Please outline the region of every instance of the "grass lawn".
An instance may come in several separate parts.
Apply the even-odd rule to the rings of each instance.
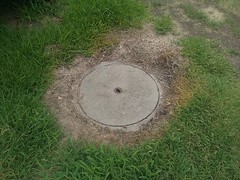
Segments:
[[[202,37],[186,37],[178,42],[182,49],[182,54],[190,63],[185,76],[189,81],[189,92],[192,86],[196,86],[193,96],[186,105],[178,107],[175,111],[176,115],[172,121],[167,124],[165,135],[159,139],[154,139],[132,148],[117,148],[103,145],[99,146],[69,140],[65,145],[61,143],[61,133],[52,115],[41,99],[52,80],[52,70],[57,66],[69,62],[75,56],[79,54],[89,56],[100,47],[107,45],[105,35],[113,29],[139,27],[148,15],[147,7],[136,0],[61,0],[51,6],[44,4],[32,5],[40,11],[36,11],[22,8],[21,15],[22,19],[30,21],[27,25],[32,24],[31,28],[24,23],[22,28],[15,29],[0,23],[0,179],[151,179],[239,179],[240,175],[240,90],[239,74],[226,59],[217,43]],[[59,53],[47,52],[48,47],[56,46]],[[58,17],[60,22],[54,22],[52,17]],[[167,24],[167,32],[170,26],[168,20],[162,24]],[[49,18],[44,23],[41,19],[46,19],[46,11]]]

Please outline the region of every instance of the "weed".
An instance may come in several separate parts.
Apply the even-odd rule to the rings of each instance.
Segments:
[[[161,7],[166,6],[167,2],[166,0],[155,0],[152,2],[153,6],[157,6]]]
[[[209,3],[214,3],[216,5],[217,3],[217,5],[222,7],[223,8],[236,14],[237,15],[239,14],[240,6],[240,1],[238,0],[210,0],[212,1],[206,0],[196,0],[198,1],[207,3],[211,2]]]
[[[240,28],[238,27],[234,27],[233,29],[232,27],[233,34],[238,38],[240,38]]]
[[[238,0],[218,0],[218,3],[223,7],[229,10],[238,15],[239,15],[240,5],[240,1]]]
[[[181,6],[183,9],[186,15],[190,18],[194,20],[196,20],[215,29],[217,29],[223,26],[224,24],[224,22],[217,22],[209,19],[207,15],[207,14],[202,11],[195,8],[190,4],[182,4]]]
[[[192,5],[188,4],[182,4],[181,6],[188,17],[192,19],[199,20],[199,21],[204,22],[206,23],[208,20],[208,19],[207,15],[203,12],[193,7]]]
[[[228,51],[230,55],[236,56],[240,56],[240,51],[239,51],[235,49],[229,49]]]
[[[157,19],[156,18],[155,24],[155,28],[158,34],[163,35],[167,34],[169,32],[173,31],[173,26],[174,28],[173,22],[170,16],[164,16],[162,17],[161,17]]]
[[[226,22],[228,23],[229,27],[229,28],[234,36],[238,38],[240,38],[240,29],[238,20],[233,18],[229,16],[230,17],[228,17]]]

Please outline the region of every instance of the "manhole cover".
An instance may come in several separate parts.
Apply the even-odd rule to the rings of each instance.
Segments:
[[[115,127],[123,127],[137,124],[145,120],[150,120],[155,115],[155,111],[160,99],[160,95],[158,86],[154,78],[139,68],[128,65],[116,63],[109,64],[102,64],[86,75],[83,79],[80,86],[78,98],[78,102],[85,115],[96,122],[106,126]]]

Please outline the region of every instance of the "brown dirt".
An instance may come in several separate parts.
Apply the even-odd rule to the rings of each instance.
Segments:
[[[8,25],[9,26],[13,28],[15,28],[19,27],[19,20],[16,14],[16,12],[13,12],[9,13],[1,13],[0,15],[0,19],[2,22],[3,23]]]
[[[218,22],[223,22],[225,18],[224,17],[224,13],[219,11],[219,10],[213,7],[209,6],[209,7],[203,9],[203,12],[206,13],[210,20]]]
[[[235,36],[232,31],[231,29],[233,25],[239,27],[240,17],[236,16],[235,15],[213,6],[214,5],[205,4],[190,0],[179,1],[177,0],[172,0],[172,2],[167,5],[168,10],[169,8],[169,13],[172,17],[179,25],[184,33],[181,33],[185,36],[200,36],[208,38],[219,42],[221,47],[223,51],[225,51],[229,49],[235,49],[235,50],[240,52],[240,38]],[[204,12],[204,9],[210,9],[216,13],[213,17],[213,13],[211,18],[215,18],[215,20],[219,18],[223,20],[223,24],[221,27],[217,28],[211,27],[203,24],[197,21],[192,20],[185,15],[183,10],[181,9],[180,4],[184,2],[187,3],[191,3],[192,5],[198,9],[202,9]],[[240,70],[240,56],[236,56],[234,57],[226,53],[226,56],[229,61],[236,67],[236,69]],[[229,19],[230,18],[232,22],[230,24]],[[161,10],[158,7],[158,11]],[[166,7],[163,8],[166,9]]]
[[[112,35],[119,38],[119,44],[110,50],[99,52],[94,56],[90,58],[78,57],[69,67],[61,67],[55,71],[56,81],[48,91],[45,96],[45,100],[56,117],[57,122],[59,123],[66,137],[69,137],[75,139],[79,139],[101,143],[120,145],[129,145],[141,142],[142,140],[160,136],[163,132],[163,125],[165,121],[171,117],[177,95],[176,90],[174,85],[180,75],[179,74],[180,70],[185,66],[184,62],[179,54],[179,48],[173,43],[177,39],[174,35],[160,36],[156,35],[151,24],[147,24],[143,29],[114,33]],[[74,95],[78,90],[79,84],[85,73],[98,64],[102,62],[110,62],[115,61],[139,66],[147,72],[151,73],[156,77],[163,88],[163,97],[162,102],[159,106],[157,115],[152,121],[145,125],[138,132],[127,132],[119,130],[111,130],[101,126],[84,117],[76,109]]]

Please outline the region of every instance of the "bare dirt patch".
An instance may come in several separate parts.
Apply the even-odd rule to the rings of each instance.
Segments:
[[[205,13],[206,13],[210,20],[218,22],[223,22],[224,20],[224,14],[215,8],[211,7],[206,7],[208,8],[204,8],[203,11]]]
[[[181,58],[179,48],[174,43],[176,37],[172,35],[162,36],[155,35],[153,26],[148,24],[142,30],[133,30],[113,34],[119,38],[119,44],[115,47],[109,50],[103,52],[99,52],[94,56],[90,58],[81,57],[77,57],[71,65],[66,67],[61,67],[55,71],[55,81],[51,88],[47,92],[44,99],[56,117],[57,122],[59,123],[66,137],[69,137],[75,139],[79,139],[101,143],[120,145],[128,144],[129,145],[138,143],[145,139],[147,139],[159,136],[163,133],[163,124],[172,116],[174,107],[178,94],[174,83],[178,81],[179,73],[184,66],[184,62]],[[79,84],[86,73],[101,62],[119,62],[137,66],[141,68],[145,71],[155,76],[163,88],[162,101],[159,106],[156,117],[151,120],[148,124],[142,126],[140,130],[135,132],[126,132],[122,130],[110,130],[109,128],[103,127],[86,118],[76,109],[74,95],[78,90]]]

